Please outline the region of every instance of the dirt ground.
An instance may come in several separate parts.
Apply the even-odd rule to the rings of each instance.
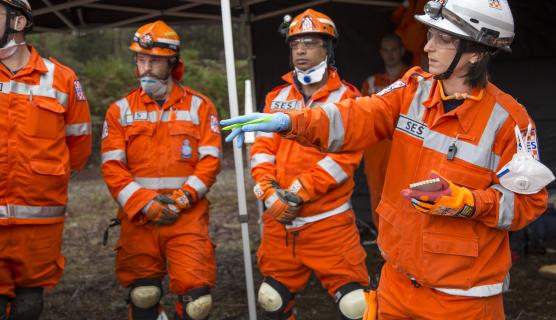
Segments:
[[[119,235],[119,228],[111,228],[108,246],[102,246],[102,235],[111,218],[115,215],[116,206],[102,181],[98,167],[91,167],[71,182],[69,212],[65,227],[63,251],[66,258],[65,274],[57,288],[47,291],[45,308],[41,320],[80,319],[102,320],[126,319],[126,290],[120,287],[114,275],[114,255],[113,247]],[[235,191],[235,178],[231,166],[227,165],[209,195],[211,202],[211,237],[217,245],[218,276],[217,285],[212,291],[214,304],[210,319],[247,319],[247,304],[240,227],[237,217],[237,201]],[[508,319],[556,319],[556,281],[545,280],[538,275],[537,270],[543,264],[556,263],[556,243],[551,243],[552,249],[545,255],[527,256],[513,267],[511,275],[512,283],[510,291],[505,294],[505,308]],[[298,319],[338,319],[334,304],[317,281],[312,280],[308,286],[298,297]],[[250,219],[249,224],[252,259],[256,287],[260,283],[261,277],[257,270],[255,253],[259,240],[257,213],[253,196],[248,192]],[[168,315],[172,315],[174,297],[168,293],[163,300]],[[368,261],[371,269],[376,259],[373,248],[368,247],[369,256]]]

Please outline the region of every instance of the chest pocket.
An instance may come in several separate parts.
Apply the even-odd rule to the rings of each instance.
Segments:
[[[54,139],[64,137],[65,135],[64,116],[65,108],[57,100],[48,98],[38,97],[34,96],[28,103],[26,119],[25,131],[29,136],[34,137],[48,139]]]
[[[141,121],[136,121],[132,125],[125,127],[124,131],[126,143],[127,155],[128,164],[132,165],[134,163],[145,163],[150,159],[150,155],[153,153],[152,146],[153,141],[152,140],[154,131],[153,124]]]
[[[173,161],[184,162],[198,162],[198,154],[199,134],[198,127],[189,122],[181,121],[177,121],[169,124],[169,132],[171,139],[170,159]]]
[[[441,163],[439,170],[439,174],[458,185],[473,189],[485,189],[489,187],[492,182],[490,170],[473,165],[457,158],[451,161],[445,160]]]

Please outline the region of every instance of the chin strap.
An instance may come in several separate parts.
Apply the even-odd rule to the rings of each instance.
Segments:
[[[439,80],[444,80],[449,78],[452,74],[455,68],[459,62],[463,53],[465,52],[464,47],[463,40],[460,40],[456,53],[450,65],[446,71],[438,75],[434,75],[434,79]]]

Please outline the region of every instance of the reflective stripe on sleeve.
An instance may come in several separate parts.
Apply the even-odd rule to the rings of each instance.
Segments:
[[[77,136],[90,135],[91,133],[91,126],[90,122],[85,122],[83,123],[79,123],[66,125],[65,128],[65,135],[68,136]]]
[[[198,148],[199,158],[199,159],[203,159],[204,157],[211,156],[216,158],[220,158],[220,150],[218,147],[210,146],[201,146]]]
[[[134,182],[131,182],[125,187],[121,190],[117,197],[117,200],[121,207],[123,208],[131,196],[137,191],[141,188],[141,185],[133,181]]]
[[[345,132],[341,113],[340,112],[336,105],[332,103],[323,105],[322,108],[325,112],[328,118],[329,122],[329,128],[328,147],[327,152],[335,152],[341,149],[344,143],[344,138]]]
[[[337,184],[341,184],[346,181],[349,177],[348,175],[343,169],[335,160],[328,156],[327,156],[321,160],[317,163],[321,168],[334,178]]]
[[[193,188],[197,193],[199,199],[203,197],[208,191],[208,188],[202,180],[195,176],[190,176],[187,180],[186,184]]]
[[[271,207],[275,202],[279,200],[277,194],[276,196],[276,192],[275,192],[271,194],[264,202],[267,209]]]
[[[263,163],[268,163],[275,164],[275,155],[263,153],[257,153],[252,156],[250,163],[252,169],[253,168]]]
[[[257,131],[256,134],[256,138],[271,138],[271,140],[274,136],[274,133],[272,132],[267,132]]]
[[[511,226],[514,216],[514,210],[515,212],[514,204],[515,194],[511,191],[498,184],[490,186],[494,189],[500,192],[499,206],[498,213],[498,221],[497,228],[504,230],[509,230]]]
[[[339,102],[344,94],[348,89],[347,85],[341,84],[341,87],[331,92],[328,97],[324,104],[333,103]]]
[[[198,111],[200,106],[202,102],[202,98],[197,96],[193,95],[191,101],[191,105],[190,109],[191,121],[194,122],[192,123],[197,125],[200,123],[199,118]]]
[[[127,163],[126,151],[125,150],[117,149],[119,150],[114,150],[103,153],[101,157],[101,163],[104,164],[105,162],[114,160],[115,161],[120,161],[124,163]]]

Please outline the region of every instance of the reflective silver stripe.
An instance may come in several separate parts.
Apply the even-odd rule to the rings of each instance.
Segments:
[[[433,81],[431,80],[426,80],[422,77],[418,77],[419,84],[408,111],[407,116],[412,119],[421,122],[424,115],[425,107],[421,104],[428,99]]]
[[[53,218],[58,217],[63,217],[66,211],[66,206],[38,206],[16,205],[8,205],[6,206],[0,206],[0,219],[12,218],[29,219]]]
[[[344,94],[348,89],[347,85],[341,84],[341,87],[335,90],[330,93],[327,99],[324,103],[325,104],[331,103],[335,103],[339,102]]]
[[[419,78],[419,84],[412,102],[406,115],[400,115],[396,129],[405,133],[424,140],[423,145],[424,147],[446,154],[450,145],[455,142],[455,138],[443,134],[432,130],[428,129],[422,120],[424,115],[425,107],[421,104],[428,99],[432,85],[432,80],[424,80],[424,78]],[[503,107],[496,103],[490,115],[478,145],[473,144],[459,139],[456,144],[458,150],[456,157],[467,162],[495,172],[501,159],[491,150],[497,133],[506,120],[509,114]]]
[[[70,124],[65,126],[65,135],[68,136],[77,136],[90,135],[91,133],[91,124],[88,122],[84,122],[86,123],[82,123]]]
[[[256,134],[256,138],[262,137],[263,138],[272,138],[274,137],[274,133],[272,132],[267,132],[257,131]]]
[[[492,296],[497,295],[507,290],[509,286],[509,273],[505,278],[503,282],[489,285],[476,286],[466,290],[462,289],[437,288],[433,289],[442,292],[446,294],[458,296],[477,297],[488,297]]]
[[[294,219],[290,225],[286,225],[286,229],[296,228],[300,227],[308,223],[311,223],[325,219],[338,214],[344,213],[352,207],[349,201],[336,208],[316,215],[305,217],[298,217]]]
[[[199,158],[200,159],[202,159],[207,156],[212,156],[216,158],[219,158],[220,156],[220,151],[218,147],[210,146],[201,146],[198,148]]]
[[[133,117],[130,110],[129,104],[126,98],[123,98],[119,100],[114,103],[118,106],[120,113],[120,117],[119,121],[122,126],[127,126],[126,119],[130,118],[133,119]]]
[[[498,215],[498,221],[497,228],[504,230],[509,230],[513,221],[515,208],[514,203],[515,194],[511,191],[498,184],[490,186],[501,193],[500,195]]]
[[[114,150],[103,153],[101,157],[101,163],[104,164],[105,162],[114,160],[115,161],[120,161],[124,163],[127,163],[126,152],[125,150],[117,149],[119,150]]]
[[[164,122],[169,122],[171,117],[172,112],[175,113],[175,120],[180,121],[192,121],[191,115],[189,111],[181,110],[177,110],[173,111],[169,110],[165,110],[162,114],[161,121]]]
[[[121,207],[123,208],[131,196],[142,187],[142,186],[135,182],[130,182],[128,185],[121,190],[117,197],[117,200]]]
[[[341,113],[335,104],[332,103],[323,105],[322,108],[327,115],[329,122],[329,128],[328,147],[327,152],[335,152],[341,149],[344,143],[344,136],[345,132]]]
[[[294,86],[290,85],[281,89],[279,93],[273,100],[274,101],[287,101],[287,99],[291,90],[291,88]]]
[[[263,153],[255,153],[251,159],[250,164],[251,168],[253,168],[263,163],[268,163],[275,164],[275,155]]]
[[[18,82],[12,80],[8,82],[0,82],[0,91],[4,93],[13,93],[32,96],[39,96],[53,98],[66,107],[68,106],[68,94],[54,89],[54,76],[55,64],[47,59],[41,58],[47,68],[47,72],[40,75],[39,85],[34,85]]]
[[[182,187],[186,181],[187,181],[188,177],[134,177],[134,180],[143,187],[150,190],[167,189],[177,189]]]
[[[193,123],[198,125],[200,123],[199,118],[198,111],[200,106],[202,102],[202,98],[197,96],[193,95],[191,100],[191,104],[190,111],[191,120]]]
[[[186,184],[190,186],[194,189],[196,190],[199,199],[203,197],[208,191],[208,188],[202,180],[195,176],[190,176],[187,180]]]
[[[267,198],[264,202],[267,209],[271,207],[275,202],[279,200],[278,195],[277,197],[276,193],[273,193],[272,195]]]
[[[334,178],[337,184],[341,184],[346,181],[349,177],[348,175],[338,163],[333,159],[329,156],[327,156],[321,160],[316,163],[331,176]]]

